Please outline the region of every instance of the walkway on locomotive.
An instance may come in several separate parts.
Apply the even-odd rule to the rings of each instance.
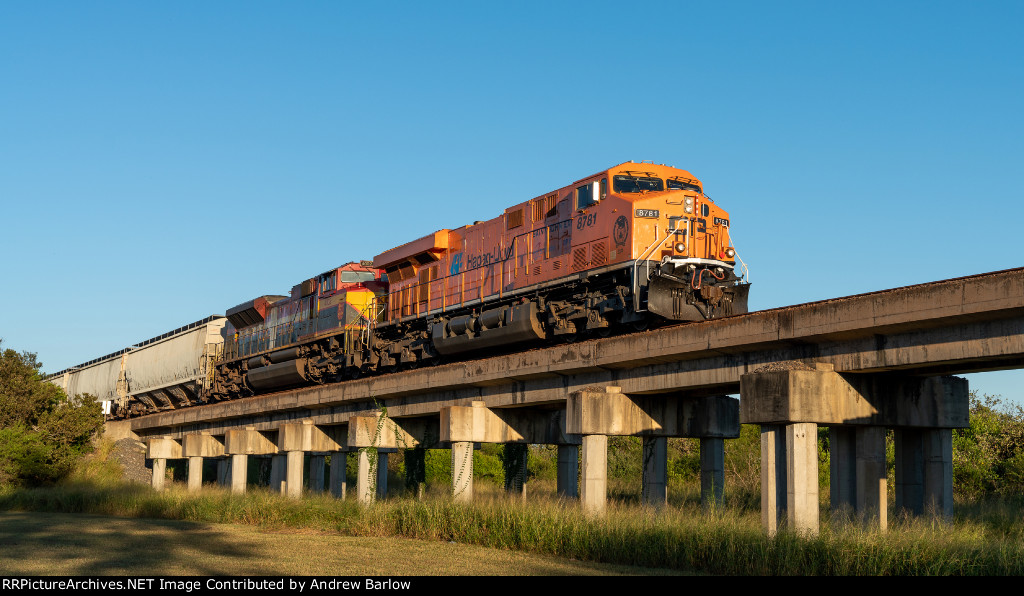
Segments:
[[[729,215],[704,194],[701,182],[687,171],[663,165],[627,162],[580,180],[568,186],[506,209],[500,217],[451,230],[444,229],[376,256],[372,266],[385,269],[389,286],[386,323],[437,313],[554,286],[585,272],[587,276],[629,268],[635,297],[655,265],[670,262],[676,265],[690,264],[734,270],[736,261],[729,235]],[[633,309],[644,310],[638,302]]]

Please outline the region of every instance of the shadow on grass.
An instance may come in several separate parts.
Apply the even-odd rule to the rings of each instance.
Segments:
[[[6,554],[0,564],[0,573],[7,575],[12,573],[38,575],[172,575],[184,574],[215,575],[223,573],[224,560],[242,565],[247,561],[268,555],[253,546],[229,538],[206,524],[179,521],[126,519],[77,514],[6,512],[0,514],[0,549]]]

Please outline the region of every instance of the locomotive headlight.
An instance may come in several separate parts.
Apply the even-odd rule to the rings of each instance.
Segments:
[[[693,206],[688,204],[689,205],[685,205],[684,210],[687,214],[693,213]]]
[[[735,251],[733,248],[730,248],[726,249],[725,253],[728,258],[733,258],[735,255]]]
[[[685,243],[677,243],[675,246],[676,251],[682,253],[686,252],[686,247]]]

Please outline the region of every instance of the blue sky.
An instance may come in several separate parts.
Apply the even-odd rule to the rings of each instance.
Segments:
[[[349,260],[365,259],[428,232],[498,215],[506,207],[623,161],[647,159],[688,169],[704,181],[708,193],[730,212],[738,250],[752,272],[751,309],[774,307],[1022,266],[1020,164],[1024,159],[1024,50],[1021,2],[518,2],[514,3],[174,2],[7,2],[0,2],[0,286],[0,336],[3,347],[36,352],[48,372],[89,360],[265,294],[284,293],[295,283]],[[971,374],[971,388],[1024,403],[1024,372]]]

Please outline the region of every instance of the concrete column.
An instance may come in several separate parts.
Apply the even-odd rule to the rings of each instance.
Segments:
[[[832,426],[829,430],[830,476],[830,503],[834,520],[839,517],[850,518],[855,509],[857,501],[856,494],[857,490],[856,461],[856,431],[854,427]]]
[[[583,435],[582,440],[582,501],[584,511],[595,514],[603,514],[606,508],[607,492],[607,435]]]
[[[271,464],[272,460],[270,456],[262,456],[257,458],[257,475],[253,482],[259,486],[271,486],[270,478]]]
[[[804,534],[817,535],[819,527],[818,505],[817,454],[817,428],[815,423],[796,423],[784,425],[762,425],[762,521],[767,533],[773,536],[779,529],[779,522],[784,518],[790,530]]]
[[[667,437],[650,437],[644,436],[642,440],[642,503],[662,508],[667,502]]]
[[[557,445],[557,492],[559,496],[576,499],[579,498],[579,452],[580,450],[578,445]]]
[[[456,501],[468,502],[472,500],[473,490],[473,442],[460,441],[451,443],[451,456],[452,484],[453,496]]]
[[[953,477],[952,454],[952,430],[947,428],[923,430],[923,454],[924,482],[923,491],[925,511],[937,517],[947,520],[951,520],[953,516]]]
[[[329,479],[330,493],[341,500],[346,498],[347,452],[333,452],[331,456]]]
[[[221,486],[230,486],[231,472],[231,458],[223,457],[217,460],[217,483]]]
[[[862,523],[869,527],[875,527],[885,532],[887,526],[887,471],[885,453],[886,428],[870,426],[856,428],[856,512]]]
[[[375,486],[374,477],[376,469],[371,469],[370,455],[368,449],[359,449],[357,457],[357,501],[361,503],[369,503],[373,501],[375,497]]]
[[[781,425],[773,425],[763,424],[761,428],[761,506],[762,524],[766,532],[770,536],[777,534],[786,512],[786,469],[785,446],[785,427]]]
[[[376,498],[381,499],[386,498],[388,489],[388,459],[389,453],[382,450],[378,450],[377,456],[376,487]]]
[[[406,449],[404,453],[405,457],[405,471],[406,469],[405,481],[406,491],[412,494],[418,499],[423,500],[425,492],[425,456],[426,450],[421,447],[411,449]]]
[[[721,505],[723,501],[725,472],[724,438],[700,438],[701,498],[702,506],[706,508]]]
[[[312,492],[323,492],[325,484],[325,463],[326,459],[324,455],[311,455],[309,459],[309,490]]]
[[[188,470],[188,492],[196,492],[200,490],[202,485],[203,467],[203,457],[189,457]]]
[[[160,492],[164,488],[166,473],[166,458],[153,458],[151,486],[156,490]]]
[[[526,493],[527,470],[529,445],[522,443],[507,443],[503,446],[504,450],[503,466],[505,477],[505,489],[507,493],[525,499]]]
[[[947,428],[930,429],[910,428],[895,429],[895,506],[899,509],[915,515],[931,514],[948,520],[953,515],[952,456],[952,430]]]
[[[276,454],[271,457],[270,487],[273,492],[279,492],[284,494],[286,489],[286,475],[287,457],[283,454]]]
[[[817,428],[816,423],[797,423],[786,425],[786,483],[787,515],[789,528],[797,532],[816,536],[819,529],[819,510]]]
[[[233,454],[231,457],[231,480],[230,478],[231,491],[238,494],[245,493],[247,481],[248,456],[245,454]]]
[[[301,497],[302,493],[304,453],[303,451],[290,451],[286,453],[285,486],[285,495],[296,499]]]
[[[894,430],[895,471],[895,509],[914,515],[923,515],[924,495],[924,458],[923,433],[922,429],[905,428]]]

